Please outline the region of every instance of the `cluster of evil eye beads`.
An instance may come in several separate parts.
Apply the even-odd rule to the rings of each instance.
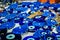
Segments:
[[[56,13],[55,12],[59,12],[60,13],[60,4],[51,4],[47,2],[47,3],[40,3],[40,2],[22,2],[22,3],[13,3],[11,4],[3,10],[3,12],[0,12],[0,40],[60,40],[60,25],[58,25],[58,22],[55,19],[56,18]],[[35,12],[38,12],[38,10],[43,13],[41,15],[36,15],[35,17],[32,18],[28,18],[30,15],[34,14]],[[22,38],[22,35],[28,32],[33,33],[33,35],[27,36],[26,37]],[[54,10],[55,12],[52,11],[50,10]],[[7,31],[10,30],[10,31]],[[11,30],[12,30],[12,31]],[[11,31],[11,32],[10,32]]]

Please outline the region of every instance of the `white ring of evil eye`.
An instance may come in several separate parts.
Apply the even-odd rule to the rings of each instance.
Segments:
[[[49,10],[45,9],[46,10],[42,10],[45,12],[49,12]]]
[[[6,11],[10,11],[11,10],[7,8]]]
[[[27,27],[30,29],[34,29],[36,27],[32,26]]]
[[[44,8],[44,6],[39,6],[39,8]]]
[[[5,37],[8,39],[14,39],[15,37],[15,35],[14,34],[10,34]]]
[[[54,9],[54,7],[49,7],[49,9]]]
[[[35,11],[31,11],[31,13],[35,13]]]
[[[49,37],[48,36],[47,40],[51,40],[53,38]]]
[[[23,21],[23,23],[28,23],[28,21]]]
[[[60,35],[58,35],[56,36],[58,40],[60,40]]]
[[[37,10],[37,7],[33,8],[36,10]]]
[[[37,16],[34,18],[41,18],[41,16]]]
[[[49,26],[44,26],[45,29],[49,28],[47,27]]]
[[[33,5],[28,5],[31,7],[32,6],[33,7],[35,5],[31,4]]]
[[[36,40],[33,38],[29,38],[26,40]]]
[[[13,10],[13,13],[17,13],[16,9],[14,12]]]
[[[57,10],[60,10],[60,8],[57,8]]]
[[[8,21],[8,19],[2,19],[3,23],[4,22]]]

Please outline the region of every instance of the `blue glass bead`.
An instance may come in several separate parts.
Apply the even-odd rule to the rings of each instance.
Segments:
[[[4,23],[1,19],[0,22],[1,24]]]
[[[19,14],[17,10],[13,10],[13,13]]]
[[[49,16],[47,17],[50,19],[56,18],[56,14],[53,14],[53,13]]]
[[[21,19],[22,18],[16,17],[13,19],[15,23],[19,23]]]
[[[8,19],[11,19],[15,17],[16,17],[17,14],[11,14],[9,15],[8,15],[4,18]]]
[[[24,40],[39,40],[39,38],[35,38],[32,36],[28,36],[23,39]]]
[[[21,34],[22,30],[21,32],[21,28],[17,27],[18,28],[13,29],[12,33],[17,34]]]
[[[58,34],[55,34],[56,40],[60,40],[60,33],[56,33]]]
[[[26,24],[25,24],[21,26],[14,29],[13,29],[12,33],[17,34],[21,34],[25,33],[28,29],[28,25]]]
[[[42,15],[43,16],[49,16],[50,14],[49,10],[45,10]]]
[[[47,25],[50,26],[52,25],[51,20],[46,20]]]
[[[3,11],[0,15],[3,17],[7,16],[9,14],[5,11]]]
[[[17,6],[16,10],[19,11],[23,11],[21,12],[28,10],[28,8],[20,7],[18,8]]]
[[[5,23],[6,22],[9,20],[5,18],[4,17],[1,21]]]
[[[48,8],[50,5],[50,3],[47,3],[47,2],[43,4],[44,6]]]
[[[55,20],[51,20],[51,23],[54,25],[58,24],[57,23],[57,21]]]
[[[34,2],[33,5],[36,5],[34,6],[38,7],[42,4],[39,2]]]
[[[56,40],[56,37],[55,36],[50,34],[46,34],[43,38],[43,40]]]
[[[13,9],[11,8],[15,9],[19,6],[18,5],[17,3],[13,3],[7,8]]]
[[[24,19],[20,21],[20,23],[27,24],[30,26],[31,24],[32,26],[33,19],[25,18]]]
[[[24,31],[22,32],[26,32],[28,30],[28,26],[29,25],[25,24],[21,26],[21,29]]]
[[[35,26],[42,27],[46,24],[43,22],[38,22],[34,21],[33,24]]]
[[[47,20],[46,21],[47,25],[50,26],[57,24],[58,23],[54,20],[49,19]]]
[[[33,18],[34,21],[41,22],[45,22],[45,20],[46,16],[37,16]]]
[[[29,6],[29,8],[33,8],[35,6],[32,2]]]
[[[20,34],[16,34],[10,33],[6,33],[6,34],[1,36],[2,40],[21,40],[22,38]]]
[[[27,13],[20,13],[18,16],[18,17],[23,18],[25,18],[29,16],[29,14]]]
[[[49,8],[50,7],[49,9],[56,10],[56,6],[55,8],[56,4],[50,4]]]
[[[31,2],[22,2],[22,5],[26,5],[27,6],[31,4]]]
[[[34,32],[38,30],[40,28],[37,26],[30,25],[29,27],[28,25],[28,32]]]
[[[60,33],[60,26],[58,26],[56,27],[58,32]]]
[[[8,29],[13,28],[15,24],[14,25],[14,21],[10,21],[10,22],[3,23],[1,26],[1,30],[3,28],[7,28]]]
[[[11,9],[7,12],[10,14],[14,13],[13,12],[13,9]]]
[[[32,35],[36,38],[40,38],[48,33],[44,32],[44,30],[42,28],[38,30]]]
[[[51,26],[45,25],[41,28],[43,28],[43,30],[47,31],[45,30],[49,31],[47,30],[51,31],[51,29],[52,31]]]
[[[29,8],[32,10],[30,11],[35,11],[34,8],[34,7]]]
[[[58,8],[60,7],[60,4],[56,4],[55,7]]]
[[[10,8],[9,8],[4,9],[8,12],[9,10],[10,12]]]
[[[7,28],[5,27],[4,27],[0,26],[0,30]]]
[[[56,14],[52,13],[51,12],[51,17],[54,18],[56,17]]]
[[[23,23],[24,19],[23,21],[24,18],[20,18],[19,20],[15,20],[21,25],[25,24]]]

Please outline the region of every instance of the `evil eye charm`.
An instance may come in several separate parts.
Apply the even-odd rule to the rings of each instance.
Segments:
[[[35,38],[32,36],[28,36],[23,39],[24,40],[39,40],[39,38]]]
[[[43,40],[56,40],[55,36],[54,35],[46,34],[43,38]]]
[[[31,25],[33,26],[28,26],[28,32],[34,32],[40,28],[37,26],[35,26]]]
[[[51,27],[52,26],[44,25],[42,28],[45,30],[52,30]]]
[[[40,38],[48,33],[46,32],[41,28],[40,29],[36,31],[33,35],[35,38]]]
[[[59,40],[60,40],[60,33],[56,33],[58,34],[55,34],[56,39]]]
[[[6,34],[2,36],[1,35],[2,40],[21,40],[22,39],[20,34],[16,34],[8,33]]]
[[[36,28],[33,26],[28,26],[28,30],[31,31],[32,31]]]

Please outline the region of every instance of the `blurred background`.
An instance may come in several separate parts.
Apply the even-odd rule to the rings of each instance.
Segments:
[[[31,2],[38,2],[36,1],[42,2],[46,2],[55,3],[59,3],[60,1],[60,0],[0,0],[0,3],[4,3],[3,4],[10,2],[8,3],[17,2],[24,2],[22,1]]]
[[[0,10],[1,12],[4,8],[12,3],[17,2],[19,3],[24,2],[38,2],[36,1],[43,3],[49,2],[51,4],[60,3],[60,0],[0,0]]]

